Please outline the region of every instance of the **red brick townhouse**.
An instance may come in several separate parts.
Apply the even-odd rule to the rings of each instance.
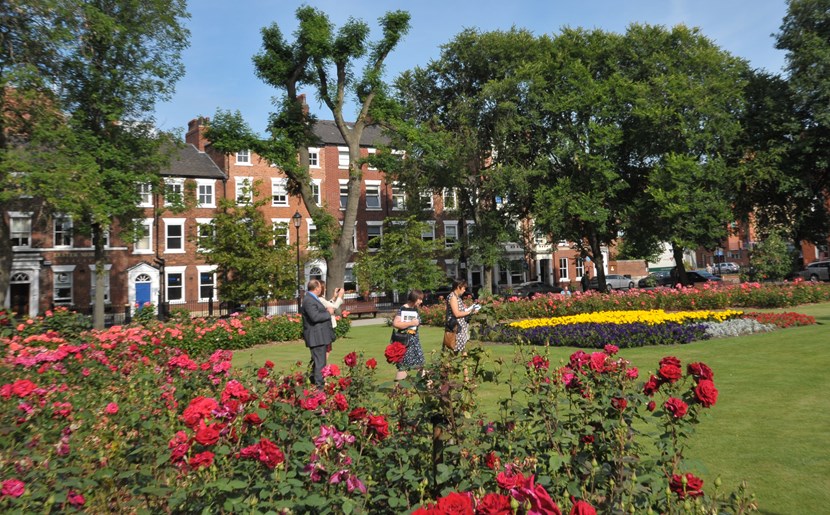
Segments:
[[[258,197],[270,199],[265,208],[265,217],[282,228],[287,243],[305,249],[315,228],[301,199],[287,195],[285,174],[248,150],[226,155],[216,152],[205,137],[205,119],[190,120],[183,147],[174,158],[169,169],[162,172],[166,191],[194,199],[185,211],[171,209],[162,191],[155,191],[148,185],[137,185],[145,211],[143,236],[136,241],[126,241],[114,226],[109,234],[106,293],[107,313],[120,313],[146,303],[168,302],[171,310],[181,306],[192,312],[204,312],[210,300],[216,301],[217,275],[197,251],[201,234],[210,223],[221,198],[239,199],[255,184]],[[73,233],[71,220],[58,214],[47,218],[35,216],[34,208],[6,212],[10,221],[14,251],[12,278],[7,304],[13,311],[34,315],[61,304],[89,312],[94,290],[92,242]],[[509,265],[494,270],[494,290],[537,279],[550,284],[578,283],[584,269],[582,261],[566,242],[551,242],[549,238],[539,234],[530,242],[505,245]],[[318,121],[314,129],[320,146],[310,149],[310,169],[316,201],[326,206],[342,221],[348,177],[348,151],[333,121]],[[402,214],[406,199],[402,189],[387,181],[382,171],[364,165],[363,182],[353,248],[364,249],[372,238],[383,235],[383,219]],[[463,222],[456,214],[457,196],[453,189],[421,194],[433,216],[424,238],[446,238],[448,246],[460,236]],[[483,275],[480,265],[439,261],[449,277],[465,277],[474,288],[481,286]],[[366,127],[361,144],[363,157],[373,153],[385,139],[376,127]],[[325,261],[302,257],[302,281],[327,275]],[[352,262],[347,265],[346,280],[353,283]],[[296,229],[291,218],[299,212],[301,225]]]

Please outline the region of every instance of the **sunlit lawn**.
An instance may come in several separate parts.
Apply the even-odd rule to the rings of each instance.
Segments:
[[[830,304],[800,306],[789,310],[815,316],[819,325],[775,331],[771,333],[699,342],[683,345],[620,350],[621,355],[641,369],[641,377],[655,368],[661,356],[674,355],[684,363],[699,361],[707,363],[715,371],[715,382],[720,392],[718,403],[701,422],[686,457],[699,462],[698,469],[709,488],[717,475],[722,476],[724,488],[731,490],[744,478],[757,495],[762,514],[829,513],[830,505]],[[382,388],[394,377],[395,369],[384,361],[383,351],[388,341],[390,329],[382,325],[352,327],[348,337],[336,341],[330,362],[340,364],[348,352],[359,351],[378,360],[378,379]],[[259,366],[268,358],[284,368],[297,361],[308,362],[308,351],[301,342],[272,345],[235,353],[234,362],[238,367],[247,364]],[[506,393],[505,387],[484,383],[479,391],[483,410],[495,413],[496,401]],[[422,328],[422,342],[426,355],[440,350],[441,329]],[[515,355],[514,346],[485,344],[493,359],[502,358],[510,365]],[[575,348],[550,349],[551,361],[566,360]]]

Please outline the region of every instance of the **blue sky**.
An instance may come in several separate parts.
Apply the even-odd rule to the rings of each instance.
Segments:
[[[260,28],[276,23],[290,42],[296,27],[295,10],[302,5],[310,5],[324,11],[337,28],[350,17],[365,20],[373,29],[373,39],[377,39],[377,18],[387,11],[401,9],[411,13],[411,29],[398,48],[387,60],[386,80],[390,80],[404,70],[425,65],[440,55],[440,47],[466,28],[476,28],[482,31],[508,29],[513,26],[527,29],[536,34],[555,34],[564,26],[601,29],[621,33],[632,23],[672,26],[681,23],[701,29],[702,33],[731,54],[748,60],[752,66],[774,73],[783,73],[785,53],[775,49],[773,34],[778,32],[786,10],[786,0],[515,0],[511,2],[503,0],[306,0],[189,0],[191,47],[182,55],[187,74],[177,84],[173,98],[156,106],[156,121],[159,128],[166,130],[182,129],[195,116],[212,116],[218,108],[240,112],[255,131],[263,132],[273,107],[272,98],[279,93],[255,76],[251,57],[261,50]],[[311,109],[320,119],[332,119],[327,109],[318,104],[309,90]],[[345,112],[347,119],[354,119],[355,112]]]

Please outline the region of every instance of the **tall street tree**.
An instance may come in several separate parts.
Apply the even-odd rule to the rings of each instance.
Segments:
[[[46,200],[59,212],[72,217],[73,230],[93,236],[96,285],[105,284],[106,234],[114,225],[127,227],[140,216],[138,186],[142,183],[157,183],[160,169],[169,158],[160,146],[171,139],[154,131],[152,112],[157,101],[169,98],[184,69],[179,55],[188,44],[189,32],[181,25],[188,16],[185,0],[72,0],[72,44],[62,49],[62,64],[59,80],[62,107],[67,115],[67,124],[75,136],[75,152],[89,163],[67,175],[54,177],[44,188],[51,188]],[[96,327],[103,327],[104,303],[104,287],[95,288],[93,320]]]
[[[65,20],[69,18],[63,2],[48,0],[6,0],[0,4],[0,212],[5,213],[17,209],[31,211],[33,207],[31,199],[27,200],[25,206],[18,206],[21,198],[38,196],[31,187],[38,182],[32,176],[59,170],[62,163],[49,154],[65,141],[66,133],[61,134],[63,116],[56,93],[63,49],[69,44],[69,34]],[[0,217],[0,306],[4,305],[8,288],[13,255],[9,221],[5,215]]]
[[[293,42],[286,41],[279,27],[274,24],[262,30],[263,50],[253,58],[257,76],[283,94],[278,111],[272,114],[269,123],[269,138],[259,138],[237,113],[219,112],[211,123],[207,134],[217,149],[228,153],[248,148],[282,169],[288,177],[290,193],[301,196],[317,228],[316,244],[327,263],[327,283],[330,288],[343,286],[347,261],[351,254],[362,181],[361,137],[366,126],[375,123],[375,104],[383,105],[387,96],[386,86],[383,80],[384,62],[409,30],[410,15],[402,11],[388,12],[379,19],[381,38],[370,42],[370,28],[364,21],[350,19],[336,31],[325,12],[304,5],[295,12],[300,23]],[[313,199],[309,172],[308,147],[318,143],[313,135],[314,118],[305,112],[299,93],[303,87],[313,87],[317,97],[329,110],[339,131],[349,150],[348,194],[341,227],[326,210],[326,206],[317,206]],[[357,99],[358,113],[353,121],[347,120],[344,112],[349,96]],[[364,67],[361,74],[354,69],[362,63]]]
[[[604,258],[602,250],[611,246],[618,237],[622,227],[622,214],[632,195],[632,188],[623,163],[622,149],[626,117],[630,116],[631,81],[622,74],[620,59],[621,36],[603,31],[566,28],[552,39],[550,57],[544,64],[539,78],[531,83],[531,99],[538,107],[538,124],[543,128],[545,137],[538,146],[540,164],[546,170],[544,178],[534,184],[533,214],[537,225],[545,233],[573,242],[582,255],[595,263],[600,289],[605,289]]]
[[[787,51],[786,57],[788,80],[795,107],[798,129],[793,138],[793,151],[789,157],[791,173],[810,189],[801,205],[810,204],[803,212],[815,215],[802,223],[796,237],[816,242],[826,242],[827,234],[830,230],[827,212],[830,204],[830,0],[789,0],[787,12],[777,38],[776,47]]]
[[[449,191],[457,194],[457,204],[447,209],[447,216],[454,216],[463,221],[472,221],[472,225],[460,224],[460,261],[470,266],[481,266],[483,270],[482,290],[490,292],[494,266],[505,257],[505,243],[520,239],[519,221],[526,206],[513,178],[525,173],[521,142],[536,130],[533,121],[526,118],[522,107],[523,85],[519,79],[522,69],[538,62],[542,47],[541,41],[526,30],[483,32],[465,30],[444,46],[440,57],[425,67],[405,72],[395,82],[399,107],[389,126],[394,145],[406,150],[406,158],[396,167],[392,164],[384,165],[392,177],[408,187],[414,200],[416,190],[435,192]]]
[[[623,43],[625,54],[621,60],[622,72],[635,86],[631,115],[625,122],[624,159],[621,164],[636,181],[628,204],[631,208],[624,218],[632,222],[623,228],[627,238],[653,238],[670,243],[681,281],[685,282],[683,249],[702,247],[714,250],[726,237],[737,190],[736,141],[741,133],[740,117],[744,106],[744,87],[748,73],[747,64],[718,47],[698,31],[681,25],[670,29],[658,26],[632,25],[626,33]]]

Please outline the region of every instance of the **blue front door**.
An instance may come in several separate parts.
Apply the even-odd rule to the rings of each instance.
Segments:
[[[144,306],[146,304],[151,302],[151,283],[135,283],[136,299],[136,303],[139,308]]]

